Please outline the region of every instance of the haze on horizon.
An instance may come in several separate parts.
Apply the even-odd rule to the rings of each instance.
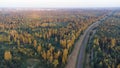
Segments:
[[[32,8],[30,7],[35,8],[72,8],[87,7],[120,7],[120,1],[118,0],[0,0],[0,7],[4,7],[2,8],[7,7],[13,7],[11,8],[20,7],[27,7],[30,8],[28,7]]]

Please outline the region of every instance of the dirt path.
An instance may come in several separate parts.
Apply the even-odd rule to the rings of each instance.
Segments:
[[[86,47],[89,36],[89,34],[94,28],[98,26],[99,23],[100,23],[100,21],[98,21],[89,26],[85,31],[84,34],[80,36],[80,39],[76,42],[75,46],[72,52],[70,55],[69,54],[68,61],[67,61],[68,62],[65,68],[83,68],[83,62],[85,61],[83,59],[84,59],[85,46]],[[100,20],[103,20],[106,19],[107,17],[104,17],[103,19]],[[78,65],[76,66],[76,64]],[[77,61],[78,61],[78,62]],[[76,63],[77,62],[77,63]]]
[[[85,48],[87,44],[87,40],[88,42],[90,32],[97,26],[98,26],[98,23],[100,22],[95,22],[97,23],[92,24],[85,32],[82,39],[81,38],[82,42],[80,42],[81,47],[80,48],[80,52],[78,58],[77,68],[83,68],[84,59],[85,53]]]
[[[80,55],[82,55],[84,53],[84,50],[85,50],[85,46],[83,46],[83,45],[86,45],[87,43],[86,44],[87,40],[88,40],[89,34],[91,30],[96,26],[98,25],[98,22],[94,23],[91,25],[85,31],[84,34],[80,36],[80,39],[76,43],[73,51],[72,51],[71,55],[69,56],[69,58],[68,58],[68,64],[66,65],[66,68],[75,68],[76,67],[76,61],[77,61],[77,59],[78,59],[78,61],[81,61],[81,62],[78,62],[78,64],[81,64],[83,61],[81,60],[83,57],[81,57],[79,59],[77,58],[80,49]],[[79,67],[79,65],[77,67]],[[81,45],[82,45],[82,46]],[[80,47],[81,46],[81,47]]]
[[[100,21],[103,21],[109,17],[109,16],[113,14],[111,13],[113,12],[109,13],[109,15],[101,19],[101,20],[94,23],[90,26],[89,26],[85,32],[84,33],[83,37],[81,38],[82,42],[81,41],[79,45],[81,45],[80,48],[80,52],[79,50],[78,57],[77,56],[78,60],[76,64],[77,64],[76,67],[72,67],[75,68],[83,68],[83,65],[85,57],[84,58],[85,54],[85,51],[86,47],[89,37],[90,32],[93,31],[94,28],[98,26],[100,26],[98,25],[102,22]]]

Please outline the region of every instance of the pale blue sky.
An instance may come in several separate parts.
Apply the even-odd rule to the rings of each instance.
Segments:
[[[49,8],[64,7],[120,7],[120,1],[118,0],[0,0],[0,7],[34,7],[38,8],[36,7],[43,8]]]

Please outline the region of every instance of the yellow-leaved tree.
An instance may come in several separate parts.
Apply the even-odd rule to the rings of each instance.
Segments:
[[[99,45],[99,39],[96,37],[93,42],[94,42],[95,45]]]
[[[111,48],[115,46],[116,42],[116,41],[113,37],[111,40]]]
[[[34,47],[38,46],[37,45],[37,41],[35,40],[32,42],[34,43]]]
[[[40,44],[37,48],[37,52],[40,53],[42,49],[41,45]]]
[[[64,65],[66,63],[68,55],[68,49],[64,49],[63,51],[62,62]]]
[[[10,51],[5,51],[4,55],[4,59],[8,61],[12,59],[12,55]]]
[[[56,68],[59,63],[57,59],[56,58],[53,62],[54,67]]]
[[[52,63],[53,59],[53,58],[52,54],[49,59],[50,63]]]
[[[43,59],[46,60],[47,59],[47,55],[45,51],[43,51],[42,54]]]

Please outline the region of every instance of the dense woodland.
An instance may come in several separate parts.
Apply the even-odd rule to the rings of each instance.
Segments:
[[[75,40],[76,42],[78,38],[90,24],[91,24],[107,15],[110,11],[111,10],[99,9],[65,9],[45,10],[14,10],[16,9],[10,10],[11,9],[7,10],[3,9],[4,10],[0,10],[0,68],[24,68],[31,67],[36,68],[38,67],[43,68],[41,67],[50,68],[63,68],[67,62],[67,59],[72,50],[74,46]],[[100,38],[97,36],[99,40],[103,40],[102,39],[111,41],[111,39],[113,43],[112,44],[105,41],[104,46],[99,46],[102,48],[101,51],[104,55],[105,57],[107,52],[110,54],[105,58],[107,58],[109,55],[111,59],[109,60],[108,58],[107,60],[105,59],[106,62],[111,61],[111,62],[115,61],[113,64],[119,65],[116,63],[120,63],[117,61],[120,60],[118,54],[120,49],[118,48],[120,44],[119,43],[120,41],[119,34],[118,34],[120,24],[116,21],[120,20],[117,18],[111,17],[115,23],[107,24],[107,22],[111,22],[112,21],[106,20],[106,22],[105,27],[101,26],[99,27],[99,31],[98,33],[101,37],[100,27],[104,32],[108,31],[111,32],[110,30],[113,29],[112,32],[113,36],[112,34],[113,37],[110,36],[110,38],[106,36],[104,38]],[[103,45],[102,44],[104,43],[100,43],[96,45],[95,46]],[[111,29],[107,29],[109,28],[110,25],[111,27]],[[111,46],[106,46],[109,44]],[[102,35],[104,35],[103,32],[102,33]],[[112,33],[108,34],[111,35],[111,34]],[[113,55],[111,55],[112,52]],[[112,28],[117,28],[115,29]],[[118,31],[116,30],[117,29],[118,29]],[[114,36],[115,34],[115,38]]]
[[[120,68],[120,10],[116,10],[118,11],[114,11],[112,15],[109,16],[106,20],[102,21],[101,22],[101,23],[97,29],[96,33],[92,39],[91,39],[87,48],[87,53],[89,53],[89,57],[90,59],[89,61],[91,68]]]

